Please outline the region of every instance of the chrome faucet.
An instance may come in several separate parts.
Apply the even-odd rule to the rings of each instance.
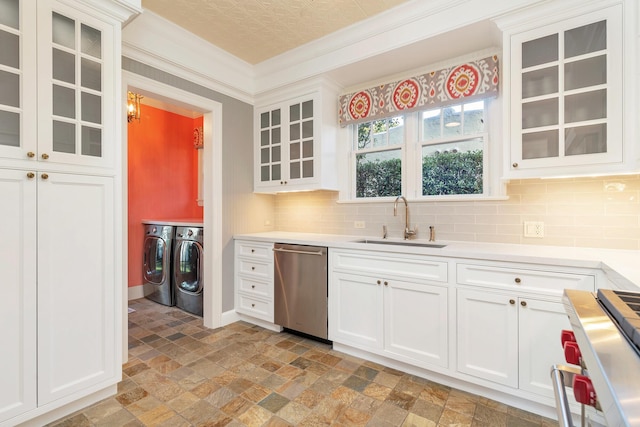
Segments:
[[[401,198],[404,202],[405,206],[405,220],[404,239],[406,240],[414,238],[417,234],[417,227],[411,230],[409,223],[409,208],[407,200],[404,196],[400,195],[395,199],[394,206],[394,216],[397,216],[397,208],[398,202]]]

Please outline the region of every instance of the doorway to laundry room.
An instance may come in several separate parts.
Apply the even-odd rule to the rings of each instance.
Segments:
[[[130,93],[139,95],[139,118],[135,114],[124,124],[122,153],[123,257],[123,326],[126,338],[127,300],[144,297],[144,222],[174,220],[176,233],[179,226],[191,225],[190,221],[199,222],[202,232],[195,233],[185,229],[182,238],[199,238],[205,253],[200,262],[204,288],[202,294],[202,314],[205,327],[217,327],[221,325],[221,292],[222,287],[221,260],[222,246],[220,240],[213,237],[221,235],[222,197],[222,130],[222,104],[129,72],[123,72],[123,98],[128,99]],[[185,244],[187,248],[198,247],[194,244]],[[192,283],[187,283],[186,288],[192,289]]]
[[[128,287],[131,293],[144,296],[158,303],[170,306],[174,305],[195,315],[202,316],[202,279],[200,257],[184,248],[184,235],[202,236],[203,214],[202,179],[203,127],[203,114],[161,101],[151,97],[128,92],[128,156]],[[201,243],[194,241],[192,248],[202,247]],[[181,282],[176,281],[176,277],[182,277]]]

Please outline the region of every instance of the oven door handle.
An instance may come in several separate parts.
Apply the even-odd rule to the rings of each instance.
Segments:
[[[579,367],[563,365],[553,365],[551,369],[551,375],[556,405],[559,426],[564,427],[573,427],[571,412],[565,387],[572,385],[574,376],[582,374],[582,371]]]

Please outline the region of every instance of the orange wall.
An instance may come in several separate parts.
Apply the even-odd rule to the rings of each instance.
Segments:
[[[203,124],[203,118],[192,119],[144,105],[142,105],[140,122],[134,121],[128,124],[128,283],[130,287],[143,284],[142,271],[143,227],[141,219],[203,219],[203,209],[197,205],[197,151],[193,145],[193,130]]]

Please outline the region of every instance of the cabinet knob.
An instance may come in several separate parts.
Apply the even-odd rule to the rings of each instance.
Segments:
[[[519,284],[521,283],[521,279],[518,277],[515,278],[515,283]]]
[[[35,176],[36,175],[32,172],[28,172],[26,176],[27,176],[28,179],[33,179]]]
[[[255,289],[255,285],[251,285],[251,288],[254,289]]]
[[[255,253],[255,249],[251,249],[251,253]]]
[[[43,173],[42,172],[41,177],[43,180],[47,180],[49,177],[47,173]]]
[[[379,280],[377,280],[377,284],[380,285],[381,283],[381,281]]]
[[[510,299],[509,302],[512,306],[513,305],[515,304],[515,300],[514,299]]]
[[[45,160],[49,159],[49,155],[47,153],[43,153],[41,156],[41,158]]]
[[[517,168],[519,166],[517,162],[514,162],[512,165],[513,168]]]
[[[526,307],[527,305],[526,301],[521,301],[520,303],[522,307]]]
[[[27,151],[27,156],[28,158],[32,158],[35,157],[35,153],[31,151],[29,151],[28,153]]]
[[[384,281],[384,285],[387,286],[388,286],[388,282],[386,281]]]
[[[255,266],[252,266],[251,269],[253,272],[255,270]]]
[[[251,305],[253,309],[255,306],[255,304],[253,303]]]

